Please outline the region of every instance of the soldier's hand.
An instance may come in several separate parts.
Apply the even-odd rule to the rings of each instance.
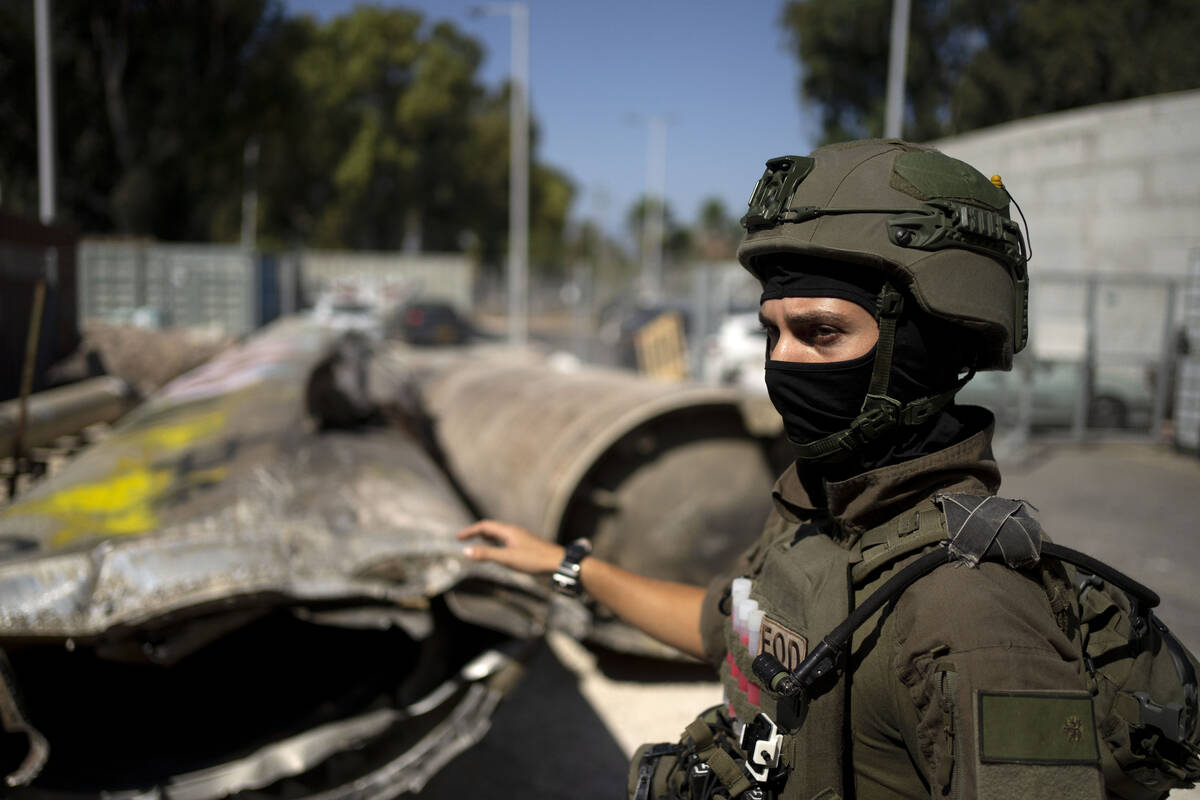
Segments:
[[[482,543],[471,543],[464,548],[464,556],[474,560],[496,562],[521,572],[532,574],[551,573],[557,568],[564,555],[564,547],[544,540],[522,527],[491,520],[481,520],[458,532],[457,539],[463,540],[475,537],[482,539]]]

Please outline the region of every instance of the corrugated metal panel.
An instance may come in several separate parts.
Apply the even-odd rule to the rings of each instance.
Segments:
[[[137,241],[112,241],[86,240],[80,244],[80,314],[82,319],[124,319],[136,309],[150,309],[162,326],[211,327],[230,333],[244,333],[257,325],[254,256],[234,246],[199,244],[159,244]]]

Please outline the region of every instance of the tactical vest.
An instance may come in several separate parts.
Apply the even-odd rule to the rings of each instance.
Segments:
[[[1092,571],[1067,570],[1052,557],[1035,567],[1060,627],[1082,624],[1079,633],[1095,702],[1100,764],[1111,796],[1143,800],[1200,777],[1200,727],[1197,723],[1196,661],[1155,617],[1137,608],[1137,598],[1154,594],[1104,565],[1082,557]],[[770,797],[782,800],[840,800],[850,777],[844,758],[848,699],[839,666],[822,677],[809,703],[771,691],[756,675],[747,644],[728,621],[724,627],[727,656],[719,669],[726,700],[689,726],[682,743],[650,754],[646,748],[636,753],[629,788],[634,798]],[[963,497],[980,505],[945,504],[945,512],[929,499],[863,535],[852,548],[843,548],[826,534],[828,518],[796,524],[777,519],[749,554],[750,596],[764,613],[761,646],[791,672],[835,629],[852,632],[859,622],[847,627],[852,596],[874,600],[888,591],[876,593],[904,559],[928,561],[935,545],[949,543],[948,551],[970,564],[995,553],[1003,543],[995,535],[1004,525],[1037,528],[1018,501]],[[778,734],[773,746],[764,747],[758,762],[770,762],[769,779],[758,785],[746,779],[748,755],[743,727],[756,724],[763,713],[773,727],[756,735]],[[1036,563],[1041,549],[1040,528],[1028,547],[1010,537],[1004,559],[1012,567]],[[682,774],[704,760],[695,758],[699,748],[718,769],[706,774],[705,792],[696,792],[697,774]],[[1078,579],[1082,608],[1069,581]],[[635,781],[638,766],[645,780]]]
[[[859,551],[845,549],[825,534],[821,520],[780,526],[774,535],[761,541],[758,551],[752,554],[747,575],[753,582],[749,598],[758,601],[771,650],[786,667],[796,668],[823,635],[843,620],[850,611],[851,564]],[[808,800],[824,792],[831,797],[843,797],[842,784],[844,772],[842,738],[846,703],[843,691],[825,691],[810,703],[802,720],[794,703],[760,687],[758,705],[750,703],[750,682],[755,680],[748,646],[728,622],[725,626],[726,656],[719,674],[732,717],[743,724],[753,721],[761,711],[777,724],[782,735],[778,768],[788,774],[782,798]]]
[[[825,635],[849,616],[851,593],[870,593],[880,583],[879,570],[946,538],[945,517],[931,501],[926,502],[865,533],[852,548],[844,548],[826,534],[831,521],[818,519],[798,524],[778,523],[775,531],[768,531],[750,557],[747,575],[752,581],[750,596],[764,613],[763,650],[771,653],[790,670],[796,668]],[[783,776],[779,800],[833,800],[844,797],[848,766],[844,761],[847,702],[844,683],[832,674],[827,677],[833,685],[818,694],[801,713],[791,698],[783,698],[766,688],[751,689],[755,678],[747,643],[725,624],[727,658],[722,662],[720,676],[731,717],[741,725],[750,723],[762,712],[778,726],[781,738],[776,771]],[[749,702],[755,694],[758,704]]]

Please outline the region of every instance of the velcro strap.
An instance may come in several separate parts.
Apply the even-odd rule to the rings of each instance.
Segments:
[[[714,743],[714,736],[710,727],[703,719],[697,718],[685,728],[685,736],[691,739],[698,751],[710,746]]]
[[[950,552],[958,560],[973,567],[983,560],[1001,561],[1011,568],[1032,567],[1040,561],[1042,546],[1042,531],[1040,525],[1028,512],[1029,506],[1023,501],[997,497],[982,497],[965,494],[939,494],[933,498],[941,506],[946,518]]]
[[[940,525],[933,525],[918,533],[911,534],[898,541],[888,541],[869,550],[864,550],[863,560],[852,567],[851,580],[855,586],[859,585],[879,567],[895,562],[907,554],[941,542],[945,539],[945,532]]]
[[[696,745],[696,756],[710,767],[714,774],[731,797],[735,797],[751,787],[751,781],[734,759],[717,744],[710,726],[702,719],[697,719],[687,726],[685,733]]]
[[[666,755],[678,753],[680,749],[679,744],[667,743],[660,743],[648,747],[644,746],[638,768],[636,785],[631,796],[631,800],[649,800],[655,772],[658,766],[659,759]]]

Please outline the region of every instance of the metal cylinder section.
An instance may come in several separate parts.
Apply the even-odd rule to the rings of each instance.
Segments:
[[[136,391],[125,381],[117,377],[101,376],[29,396],[23,441],[25,447],[46,445],[53,442],[59,437],[75,433],[92,424],[112,422],[131,409],[137,401]],[[20,420],[20,401],[15,399],[0,403],[0,458],[12,456]]]
[[[703,584],[756,537],[767,514],[774,473],[762,441],[749,434],[741,412],[742,395],[734,390],[656,381],[614,371],[591,369],[557,371],[549,366],[464,360],[446,364],[423,380],[423,396],[446,467],[480,513],[530,528],[548,539],[567,541],[579,536],[592,537],[596,555],[646,575]]]

